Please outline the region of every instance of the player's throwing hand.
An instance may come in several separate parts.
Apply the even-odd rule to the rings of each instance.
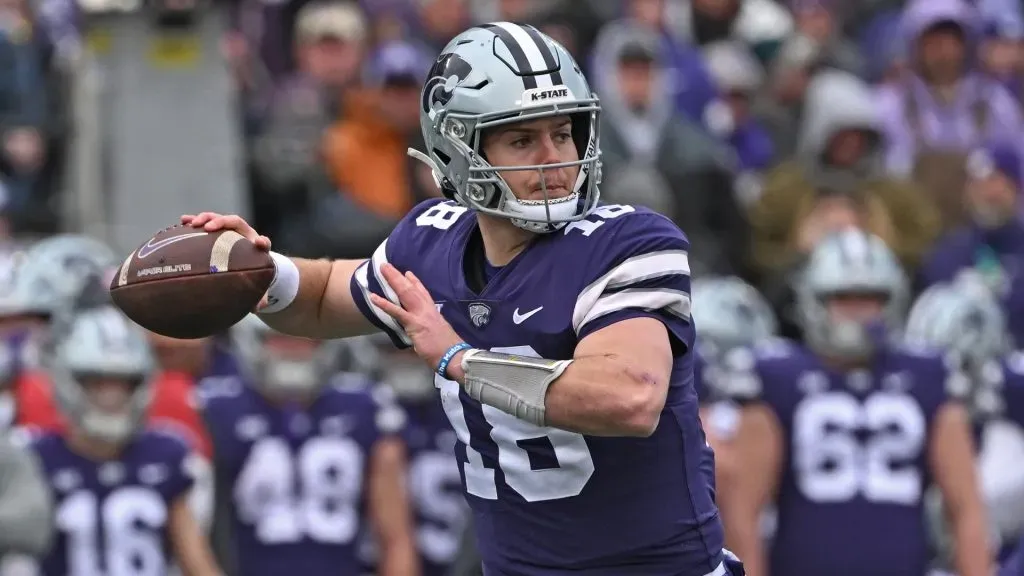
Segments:
[[[390,264],[383,264],[381,271],[386,281],[394,290],[400,302],[400,306],[375,294],[370,295],[372,302],[400,323],[411,340],[415,351],[432,369],[436,369],[441,358],[448,349],[462,340],[438,310],[431,295],[417,277],[410,271],[403,274]],[[450,363],[450,373],[454,372],[457,361]]]

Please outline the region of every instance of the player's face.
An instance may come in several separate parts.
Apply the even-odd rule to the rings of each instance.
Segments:
[[[571,120],[568,115],[534,120],[500,127],[485,135],[482,150],[491,166],[517,166],[546,165],[579,160],[579,153],[573,140]],[[548,198],[561,198],[571,195],[580,166],[565,167],[539,170],[503,170],[501,175],[515,196],[521,200],[545,200],[545,193]]]
[[[131,396],[140,383],[136,380],[112,377],[98,376],[87,376],[80,380],[90,406],[99,413],[110,416],[123,416],[129,414]]]
[[[316,358],[320,346],[316,341],[307,339],[275,334],[265,338],[263,344],[263,353],[264,371],[261,375],[266,391],[276,397],[283,396],[304,395],[318,386],[322,377],[317,365]]]
[[[852,321],[860,323],[867,323],[878,319],[882,316],[886,300],[883,295],[873,294],[850,293],[833,295],[828,298],[827,306],[830,317],[835,321]]]

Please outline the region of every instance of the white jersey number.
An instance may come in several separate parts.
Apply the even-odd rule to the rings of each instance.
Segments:
[[[616,218],[623,215],[635,212],[635,208],[628,205],[606,205],[598,208],[587,218],[572,222],[565,226],[564,230],[564,234],[568,234],[574,230],[580,231],[583,235],[588,237],[608,220]],[[596,216],[600,220],[591,220]]]
[[[840,391],[809,396],[801,401],[794,412],[794,462],[799,488],[809,500],[825,503],[845,502],[860,494],[868,501],[912,505],[918,503],[921,497],[921,473],[914,465],[895,469],[894,464],[915,459],[920,455],[926,441],[926,424],[924,415],[914,399],[904,394],[876,393],[861,402],[849,394]],[[859,428],[870,435],[862,442],[854,435]]]
[[[288,444],[282,438],[264,437],[254,444],[236,482],[234,494],[238,515],[243,522],[255,526],[256,537],[265,544],[295,543],[306,537],[321,543],[342,544],[353,541],[359,526],[358,507],[363,481],[364,457],[358,445],[349,438],[319,437],[308,440],[294,456]]]
[[[526,500],[531,502],[561,499],[579,495],[594,472],[594,463],[585,439],[581,434],[549,427],[538,427],[488,405],[482,405],[483,416],[491,427],[490,439],[497,447],[499,465],[504,475],[506,484]],[[498,499],[494,470],[486,467],[479,452],[472,448],[470,441],[471,436],[459,396],[460,384],[437,376],[436,381],[441,391],[443,406],[460,442],[466,446],[467,461],[463,465],[467,493],[486,499]],[[558,468],[532,470],[527,450],[519,442],[547,437],[553,449],[558,463]],[[492,348],[492,351],[534,357],[540,356],[529,346]]]
[[[415,220],[417,226],[430,226],[442,230],[447,230],[464,214],[468,211],[468,208],[447,202],[443,202],[435,205],[418,216]]]
[[[460,485],[460,475],[457,463],[450,452],[445,454],[433,451],[420,454],[411,462],[408,475],[410,496],[419,512],[432,522],[424,524],[417,529],[417,543],[422,554],[431,561],[438,564],[450,563],[458,551],[467,513],[465,499],[460,492],[453,492],[449,487]]]
[[[91,491],[79,490],[66,497],[55,512],[56,528],[67,535],[67,554],[70,576],[158,576],[167,573],[168,562],[164,555],[162,544],[168,513],[166,506],[160,496],[151,489],[136,486],[115,489],[101,503]]]

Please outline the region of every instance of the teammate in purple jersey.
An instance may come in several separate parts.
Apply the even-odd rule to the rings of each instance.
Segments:
[[[889,343],[884,333],[901,325],[907,284],[893,254],[880,239],[853,229],[828,237],[814,249],[797,285],[797,305],[807,346],[779,339],[748,350],[735,350],[727,360],[730,372],[722,384],[739,400],[746,402],[734,450],[745,470],[722,496],[731,545],[742,549],[751,573],[793,576],[924,575],[929,567],[930,553],[922,495],[933,480],[943,495],[955,542],[958,574],[980,576],[992,573],[985,514],[975,475],[974,452],[968,412],[958,399],[968,390],[965,379],[941,353]],[[759,531],[760,514],[774,496],[779,523],[769,559],[764,556]]]
[[[638,207],[599,205],[601,105],[568,51],[530,26],[502,22],[473,27],[452,40],[435,62],[421,96],[421,123],[427,152],[409,152],[429,165],[446,199],[427,201],[412,209],[369,260],[305,261],[273,254],[279,272],[260,311],[268,323],[286,333],[329,339],[383,329],[399,347],[411,347],[438,374],[435,383],[458,440],[455,449],[486,573],[490,576],[559,574],[713,576],[742,572],[741,564],[723,550],[723,534],[710,483],[701,466],[711,454],[699,421],[693,374],[694,329],[690,319],[688,240],[669,219]],[[234,229],[268,250],[271,243],[238,217],[205,213],[183,216],[182,222],[204,230]]]
[[[404,437],[409,454],[408,486],[416,524],[416,538],[424,576],[447,576],[459,550],[469,511],[462,493],[460,467],[453,453],[456,437],[449,423],[435,388],[432,373],[411,351],[393,351],[383,355],[378,375],[383,389],[394,396],[395,400],[403,409],[408,419]],[[391,348],[390,343],[385,339],[384,344]]]
[[[405,417],[396,406],[379,402],[361,380],[354,384],[335,379],[342,346],[339,342],[319,342],[276,333],[252,314],[232,329],[243,378],[205,378],[198,393],[213,445],[218,497],[215,533],[222,562],[237,573],[255,576],[297,573],[312,576],[359,573],[358,535],[371,524],[380,553],[380,574],[386,576],[419,575],[405,490],[405,450],[400,438]]]
[[[737,277],[708,276],[694,281],[692,286],[693,320],[696,330],[696,343],[694,351],[694,382],[700,406],[700,415],[709,443],[714,450],[714,459],[707,463],[718,484],[727,484],[732,476],[743,473],[743,463],[735,459],[730,451],[730,444],[735,435],[739,420],[739,410],[734,402],[722,394],[716,383],[722,376],[722,361],[730,350],[769,339],[777,335],[778,323],[770,306],[755,288]]]
[[[174,435],[141,428],[149,402],[151,381],[156,369],[145,333],[114,308],[105,306],[76,313],[73,320],[56,332],[58,343],[42,358],[52,378],[54,395],[70,427],[65,434],[45,434],[32,440],[54,499],[56,536],[49,552],[41,559],[41,573],[50,576],[74,576],[90,574],[166,574],[175,564],[191,575],[215,576],[221,574],[189,504],[189,493],[194,483],[191,454],[185,442]]]

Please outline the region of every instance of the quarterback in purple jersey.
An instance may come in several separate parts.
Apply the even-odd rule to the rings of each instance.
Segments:
[[[145,332],[126,319],[116,308],[106,306],[77,312],[69,324],[56,332],[58,340],[52,350],[44,353],[42,360],[52,378],[54,394],[70,428],[66,434],[46,433],[33,439],[31,444],[40,461],[54,500],[55,541],[40,563],[41,573],[48,576],[99,574],[166,574],[175,564],[191,575],[215,576],[221,574],[190,506],[190,492],[196,479],[187,442],[171,434],[141,428],[149,402],[151,381],[156,369]]]
[[[992,573],[985,514],[975,475],[974,452],[968,413],[959,400],[968,388],[964,377],[942,353],[890,343],[885,334],[902,324],[907,282],[893,254],[881,240],[854,228],[825,238],[812,252],[797,286],[797,306],[806,345],[779,339],[730,354],[723,386],[745,405],[734,449],[745,470],[721,497],[731,545],[743,551],[751,574],[785,576],[924,575],[931,559],[923,498],[926,487],[934,481],[945,500],[956,549],[955,565],[960,575],[980,576]],[[779,519],[769,558],[765,557],[759,535],[760,514],[774,496]]]
[[[473,27],[450,41],[433,65],[421,95],[421,123],[426,150],[409,152],[430,166],[444,198],[415,206],[369,260],[308,261],[272,254],[279,270],[260,312],[269,324],[286,333],[326,339],[382,330],[400,347],[411,347],[435,372],[441,402],[457,438],[455,451],[487,576],[585,574],[592,575],[718,576],[742,573],[742,565],[723,549],[723,533],[710,481],[702,467],[711,453],[700,424],[693,378],[694,327],[690,319],[689,242],[669,219],[638,207],[599,204],[601,106],[575,61],[563,47],[530,26],[501,22]],[[238,217],[204,213],[183,216],[182,222],[208,231],[232,228],[268,250],[270,243]]]
[[[293,573],[314,576],[359,573],[359,538],[367,521],[372,527],[380,553],[379,574],[386,576],[419,575],[404,484],[405,451],[400,438],[405,419],[399,407],[378,401],[363,380],[336,378],[344,344],[338,341],[318,342],[277,333],[252,314],[231,329],[242,372],[240,377],[206,377],[199,391],[204,419],[213,442],[218,491],[216,531],[221,544],[217,549],[223,564],[238,573],[254,576]]]

